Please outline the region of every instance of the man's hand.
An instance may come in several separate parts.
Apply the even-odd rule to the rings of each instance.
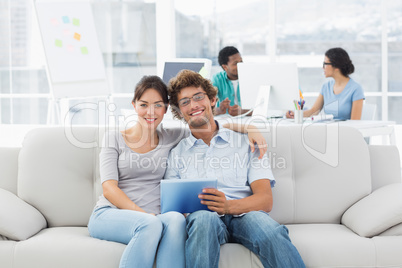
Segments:
[[[247,127],[248,139],[249,139],[251,152],[254,152],[256,147],[259,148],[260,152],[258,159],[262,159],[264,155],[267,151],[267,147],[268,147],[267,143],[264,137],[260,131],[255,127],[251,125]],[[254,144],[256,143],[257,145]]]
[[[231,116],[236,116],[241,114],[242,110],[240,106],[238,105],[232,105],[234,106],[229,106],[229,111],[228,111]]]
[[[202,204],[207,205],[209,209],[216,212],[220,215],[229,214],[229,204],[226,199],[226,197],[224,193],[216,189],[212,188],[205,188],[204,190],[203,188],[203,193],[198,196],[201,201]]]

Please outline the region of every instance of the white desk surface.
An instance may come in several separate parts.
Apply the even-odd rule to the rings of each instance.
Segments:
[[[389,141],[391,145],[396,145],[396,139],[395,135],[394,126],[397,123],[394,121],[386,121],[364,120],[349,120],[343,121],[329,120],[313,121],[309,119],[305,119],[302,125],[317,124],[333,124],[337,123],[341,126],[348,126],[353,127],[357,129],[362,133],[363,137],[370,137],[380,135],[389,136]],[[292,119],[278,118],[280,119],[267,119],[248,117],[243,117],[217,116],[216,118],[219,122],[224,123],[232,123],[249,124],[254,125],[261,128],[265,127],[281,125],[295,125],[294,120]]]
[[[363,120],[349,120],[343,121],[329,120],[325,120],[313,121],[309,119],[305,119],[302,125],[317,124],[338,124],[341,126],[348,126],[353,127],[357,129],[362,133],[363,137],[370,137],[380,135],[389,137],[389,141],[391,145],[396,145],[396,139],[395,135],[394,126],[397,123],[394,121],[385,121]],[[267,119],[260,117],[233,117],[226,115],[215,116],[216,120],[223,124],[227,123],[250,124],[260,128],[264,128],[276,126],[281,125],[295,125],[294,120],[292,119],[281,118],[271,119]],[[166,127],[180,127],[187,126],[186,124],[179,120],[167,117],[163,121],[163,125]]]

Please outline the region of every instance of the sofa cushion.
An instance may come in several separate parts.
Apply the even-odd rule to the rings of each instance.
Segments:
[[[372,237],[381,233],[393,226],[402,223],[402,183],[395,183],[383,187],[375,191],[355,204],[346,211],[342,218],[342,223],[361,236],[366,237]]]
[[[402,238],[402,223],[401,223],[397,225],[396,225],[381,233],[380,236],[401,236]]]
[[[231,268],[235,267],[248,268],[264,268],[258,256],[256,255],[241,244],[233,243],[227,243],[220,246],[220,251],[219,268]]]
[[[19,242],[15,247],[13,267],[18,268],[30,267],[51,268],[68,268],[72,267],[77,268],[90,268],[94,267],[99,268],[119,267],[120,258],[126,246],[124,244],[97,239],[90,237],[87,227],[55,227],[53,228],[46,228],[31,238],[27,240]]]
[[[389,268],[393,267],[398,268],[402,267],[402,258],[401,254],[402,250],[402,236],[376,236],[371,239],[375,246],[376,250],[376,265],[372,267],[385,268]]]
[[[14,249],[18,242],[14,241],[4,241],[0,240],[0,267],[15,267],[13,265]]]
[[[297,224],[293,225],[286,225],[289,231],[289,235],[292,242],[298,250],[307,268],[308,267],[320,268],[359,267],[363,268],[371,267],[375,267],[376,259],[376,249],[371,239],[358,236],[358,235],[343,225],[337,224]]]
[[[22,200],[12,193],[6,190],[0,188],[0,204],[2,204],[0,207],[0,234],[9,238],[13,240],[24,240],[32,236],[37,233],[41,230],[46,227],[46,221],[42,214],[36,209],[32,206]]]

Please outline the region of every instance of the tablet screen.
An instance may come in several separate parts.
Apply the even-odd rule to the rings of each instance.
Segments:
[[[161,195],[161,213],[172,211],[176,211],[182,213],[191,213],[198,210],[209,210],[206,205],[201,204],[201,200],[197,196],[202,193],[203,188],[217,188],[217,179],[172,179],[170,180],[162,180],[160,189]]]

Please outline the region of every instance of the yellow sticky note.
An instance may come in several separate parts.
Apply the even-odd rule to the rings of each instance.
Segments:
[[[74,39],[75,39],[79,41],[80,41],[81,35],[77,33],[74,33]]]
[[[55,42],[55,46],[60,47],[62,47],[62,41],[58,39],[56,39]]]
[[[207,72],[205,68],[206,67],[202,67],[199,72],[200,75],[205,78],[207,76]]]
[[[81,47],[81,53],[85,55],[87,55],[89,53],[87,47]]]

